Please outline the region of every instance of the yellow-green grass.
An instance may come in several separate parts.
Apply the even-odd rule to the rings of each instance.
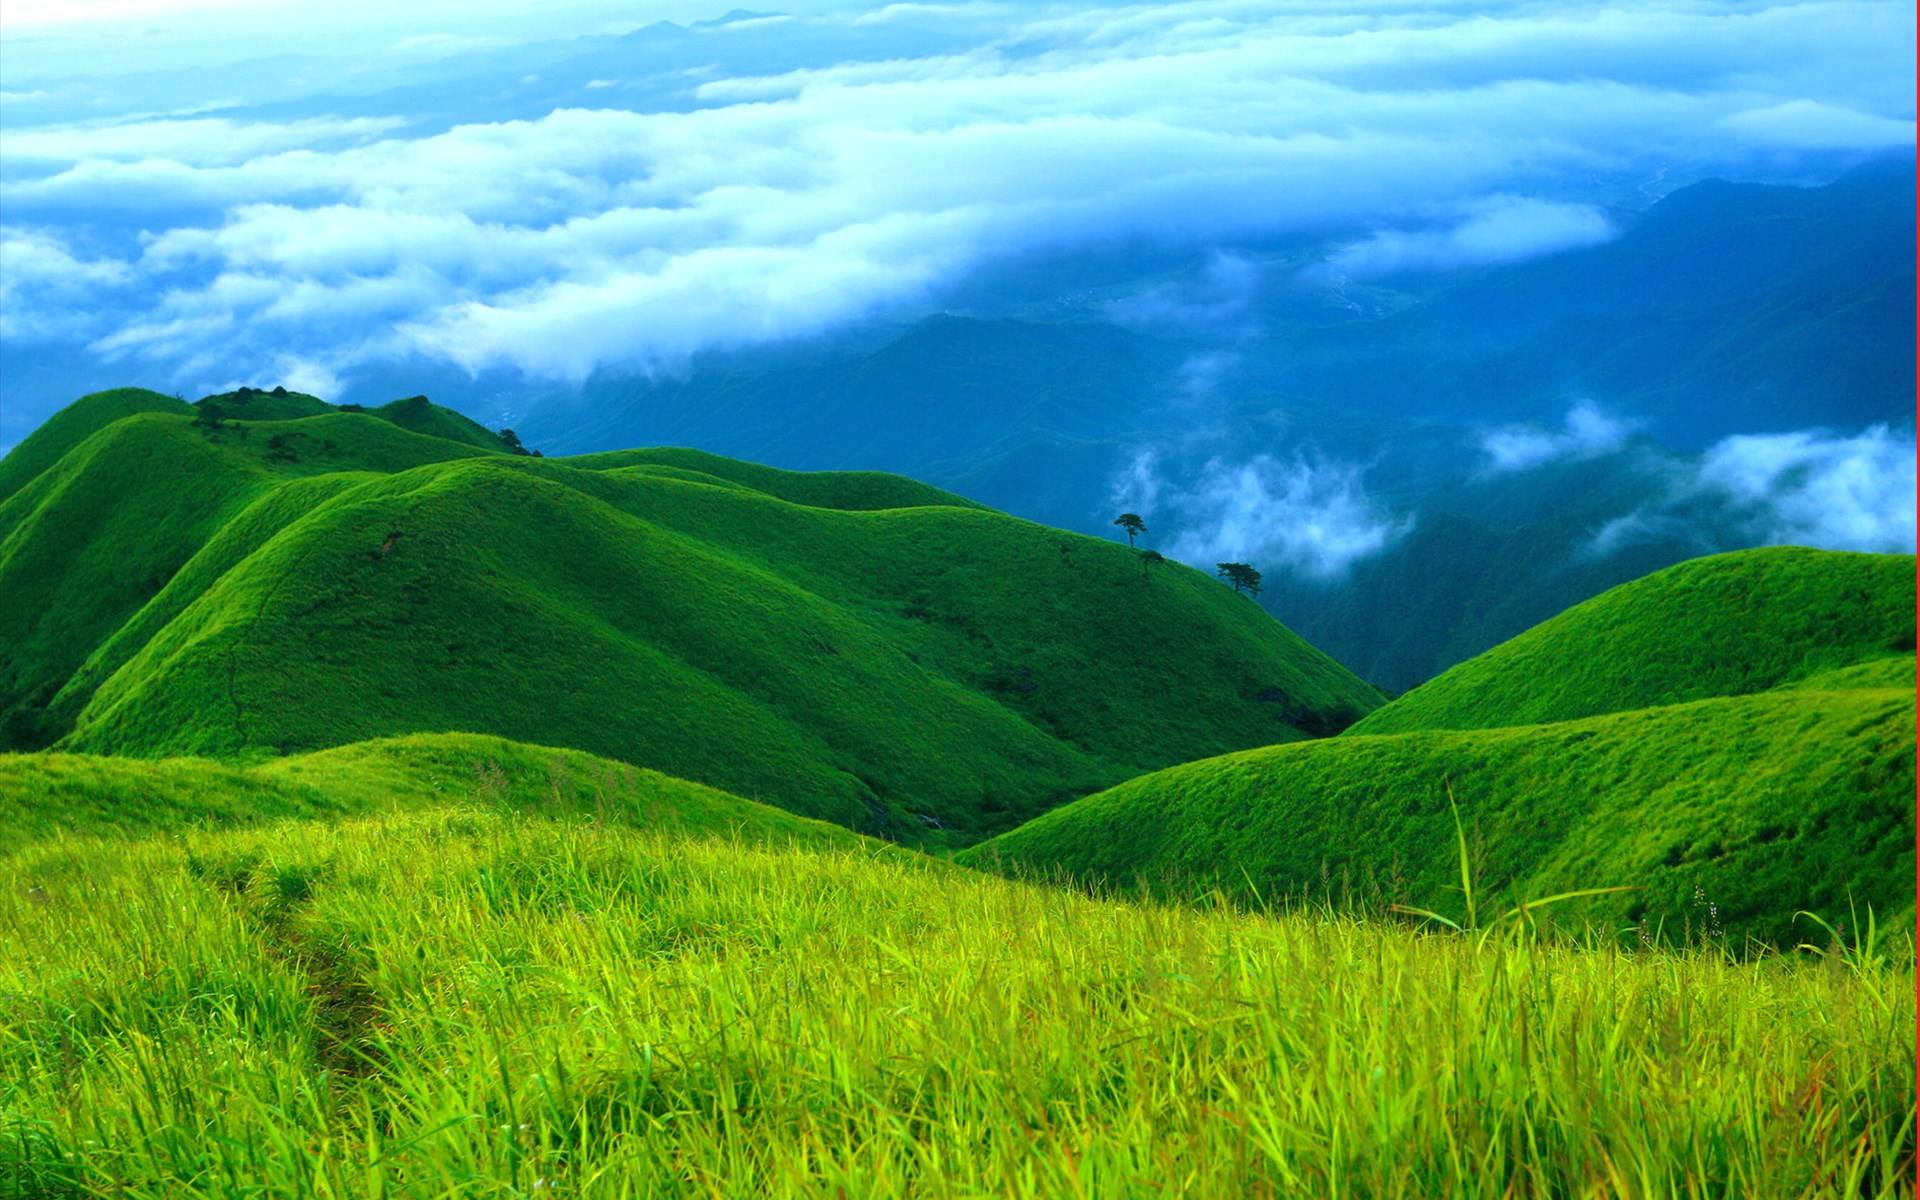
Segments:
[[[1182,893],[1214,887],[1248,900],[1316,897],[1378,910],[1393,904],[1441,905],[1455,920],[1463,915],[1455,832],[1448,789],[1459,805],[1486,911],[1575,889],[1630,886],[1632,892],[1588,898],[1558,911],[1622,928],[1636,924],[1665,939],[1716,926],[1733,945],[1749,938],[1790,945],[1810,928],[1794,914],[1809,909],[1834,922],[1872,905],[1885,921],[1909,921],[1915,897],[1915,718],[1913,690],[1904,686],[1838,690],[1789,689],[1535,726],[1337,738],[1233,754],[1160,771],[1071,804],[964,852],[962,860],[1005,870],[1064,875]]]
[[[58,836],[15,849],[0,865],[0,1185],[36,1197],[924,1196],[1479,1197],[1542,1196],[1885,1197],[1912,1195],[1915,1020],[1911,949],[1756,958],[1503,935],[1484,942],[1311,913],[1264,917],[1115,901],[1005,881],[899,853],[741,843],[469,807],[136,840]]]
[[[1124,547],[1023,522],[898,477],[869,473],[796,474],[674,449],[552,460],[493,453],[365,414],[333,411],[262,422],[147,411],[108,422],[0,505],[0,588],[22,601],[0,618],[0,705],[12,746],[151,757],[190,755],[247,760],[408,733],[464,731],[582,749],[895,838],[961,844],[1146,770],[1227,750],[1333,732],[1380,702],[1379,694],[1245,600],[1189,568],[1144,563]],[[298,398],[254,393],[245,402],[277,416]]]
[[[1775,547],[1697,558],[1611,589],[1424,683],[1348,729],[1348,737],[1426,729],[1470,729],[1538,723],[1762,691],[1827,671],[1892,658],[1910,663],[1915,646],[1915,557]]]
[[[182,830],[229,828],[285,818],[335,818],[462,804],[548,814],[574,814],[650,828],[784,838],[820,844],[851,844],[859,837],[837,826],[812,821],[704,786],[572,750],[529,745],[481,735],[437,734],[382,739],[246,765],[192,758],[143,760],[56,753],[0,755],[0,852],[55,836],[138,835]]]

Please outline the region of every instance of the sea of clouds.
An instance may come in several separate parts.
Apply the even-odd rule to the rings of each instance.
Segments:
[[[678,62],[634,61],[635,74],[681,70],[674,110],[622,107],[623,79],[579,79],[561,103],[511,119],[418,123],[412,113],[259,115],[244,107],[190,116],[129,115],[34,125],[34,97],[58,95],[59,81],[12,85],[0,146],[0,331],[15,341],[69,341],[193,388],[223,382],[237,357],[327,391],[370,365],[418,358],[574,380],[608,364],[644,368],[707,350],[803,336],[933,297],[973,269],[1033,250],[1130,235],[1206,245],[1297,231],[1360,229],[1324,266],[1342,278],[1512,260],[1611,237],[1611,220],[1581,193],[1585,181],[1683,163],[1694,169],[1787,167],[1801,155],[1912,144],[1912,7],[1879,2],[1735,3],[1671,0],[1595,4],[1205,1],[1179,4],[903,4],[716,24]],[[884,57],[888,42],[861,41],[865,56],[761,76],[716,73],[730,39],[789,37],[801,25],[831,48],[834,32],[938,26],[946,52]]]

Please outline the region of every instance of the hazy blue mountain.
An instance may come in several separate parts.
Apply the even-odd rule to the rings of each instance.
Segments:
[[[1684,486],[1701,450],[1730,435],[1910,424],[1914,291],[1911,159],[1860,168],[1821,188],[1706,182],[1675,190],[1603,245],[1505,267],[1372,280],[1361,304],[1311,271],[1312,249],[1297,243],[1237,249],[1233,279],[1212,260],[1132,245],[1087,253],[1025,278],[1010,268],[974,281],[950,313],[793,348],[715,357],[677,377],[593,379],[576,399],[540,405],[520,423],[528,442],[565,453],[645,443],[685,444],[801,468],[866,467],[910,472],[1025,517],[1106,534],[1129,466],[1150,457],[1163,511],[1156,544],[1207,545],[1206,532],[1182,525],[1171,497],[1257,458],[1347,464],[1392,533],[1385,548],[1328,574],[1268,564],[1266,601],[1302,632],[1383,688],[1403,689],[1601,589],[1691,555],[1766,541],[1769,532]],[[1524,471],[1491,471],[1482,444],[1489,428],[1515,422],[1550,431],[1579,403],[1602,409],[1618,430],[1609,445],[1556,450]],[[1610,541],[1601,532],[1649,507],[1663,514]]]

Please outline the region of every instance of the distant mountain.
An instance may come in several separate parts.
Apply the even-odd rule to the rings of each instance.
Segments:
[[[1090,253],[1080,275],[1057,267],[1071,296],[1049,307],[1025,300],[1047,289],[997,278],[966,293],[975,307],[884,332],[879,326],[808,346],[716,357],[679,376],[595,379],[578,399],[537,406],[519,426],[529,442],[557,452],[670,441],[804,469],[860,467],[903,471],[1022,516],[1095,534],[1109,534],[1115,484],[1144,451],[1157,458],[1163,503],[1197,486],[1211,463],[1308,454],[1354,463],[1385,514],[1412,517],[1383,550],[1328,578],[1267,562],[1269,607],[1378,686],[1402,690],[1603,589],[1690,556],[1755,544],[1756,531],[1703,516],[1689,528],[1662,528],[1598,554],[1591,547],[1600,528],[1666,496],[1691,454],[1726,434],[1912,423],[1914,255],[1912,159],[1894,159],[1813,188],[1710,182],[1680,188],[1642,214],[1621,214],[1622,236],[1600,246],[1498,268],[1378,281],[1378,303],[1340,310],[1315,293],[1300,245],[1248,250],[1264,282],[1207,319],[1143,321],[1125,297],[1176,295],[1205,283],[1204,263],[1180,270],[1163,249],[1127,253]],[[1492,424],[1556,424],[1579,401],[1595,403],[1637,434],[1634,454],[1557,460],[1528,472],[1488,473],[1479,438]],[[1159,544],[1208,538],[1166,514],[1148,514]]]
[[[473,732],[586,750],[876,833],[963,842],[1140,771],[1229,749],[1336,732],[1381,701],[1376,692],[1241,597],[1184,566],[1146,563],[1123,546],[1044,528],[894,475],[800,475],[680,449],[541,459],[475,443],[462,419],[419,401],[362,414],[286,394],[147,408],[140,393],[90,399],[16,452],[30,465],[66,449],[37,473],[6,460],[0,478],[29,475],[0,506],[0,590],[13,599],[0,619],[0,707],[12,745],[114,755],[271,757],[412,732]]]
[[[1168,769],[1058,809],[962,854],[971,863],[1118,883],[1175,879],[1183,889],[1218,886],[1235,895],[1429,906],[1460,880],[1459,848],[1448,796],[1458,802],[1483,914],[1577,888],[1632,887],[1567,910],[1611,928],[1641,920],[1672,933],[1709,922],[1708,903],[1732,935],[1786,943],[1806,935],[1793,913],[1872,905],[1886,926],[1911,913],[1914,900],[1914,558],[1760,550],[1688,563],[1610,592],[1448,673],[1335,739],[1239,753]]]
[[[1601,245],[1468,275],[1427,300],[1385,317],[1302,331],[1273,348],[1275,370],[1283,386],[1385,411],[1476,421],[1556,417],[1572,397],[1592,396],[1645,421],[1666,442],[1687,449],[1725,435],[1871,422],[1907,412],[1915,384],[1913,349],[1915,175],[1911,158],[1863,166],[1824,187],[1808,188],[1707,181],[1676,190],[1631,222],[1621,237]]]

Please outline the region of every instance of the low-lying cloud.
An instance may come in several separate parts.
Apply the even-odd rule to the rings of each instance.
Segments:
[[[1830,436],[1815,432],[1733,436],[1708,450],[1700,468],[1697,487],[1740,508],[1762,527],[1768,542],[1868,551],[1913,552],[1916,546],[1916,446],[1913,432],[1898,436],[1885,426],[1874,426],[1855,436]]]
[[[1604,556],[1635,543],[1658,539],[1682,541],[1702,551],[1758,545],[1802,545],[1831,549],[1910,554],[1916,549],[1916,442],[1914,432],[1875,425],[1853,435],[1816,430],[1729,437],[1709,448],[1697,461],[1679,469],[1665,497],[1606,523],[1589,543],[1587,553]]]
[[[1429,230],[1383,230],[1337,249],[1315,274],[1338,279],[1362,280],[1412,271],[1435,271],[1504,264],[1606,242],[1616,235],[1615,225],[1594,206],[1501,196],[1475,202],[1459,221]]]
[[[1153,450],[1137,452],[1115,476],[1111,499],[1116,507],[1143,514],[1167,555],[1209,571],[1219,561],[1247,561],[1271,575],[1285,572],[1321,581],[1342,578],[1356,562],[1382,552],[1413,527],[1412,516],[1388,514],[1366,491],[1360,466],[1298,454],[1288,457],[1262,454],[1243,459],[1211,458],[1190,472],[1165,466]]]
[[[1650,179],[1671,161],[1733,171],[1790,150],[1868,149],[1911,137],[1912,10],[1869,0],[1745,4],[1661,0],[1590,7],[1501,2],[1410,8],[1391,0],[1303,5],[1239,1],[1169,5],[904,5],[725,27],[727,40],[930,24],[979,32],[960,52],[886,55],[764,76],[688,77],[681,112],[582,106],[410,132],[412,113],[259,121],[231,115],[26,129],[4,140],[7,225],[52,230],[33,245],[73,287],[21,286],[0,298],[13,337],[66,337],[73,324],[48,312],[91,312],[97,353],[155,364],[185,382],[286,355],[342,377],[375,362],[426,354],[476,371],[501,367],[574,380],[607,365],[653,366],[715,348],[803,336],[888,310],[926,306],[974,269],[1031,251],[1130,237],[1203,248],[1274,236],[1347,237],[1329,267],[1352,277],[1500,262],[1594,243],[1613,231],[1586,191],[1597,174]],[[1216,297],[1163,296],[1166,320],[1231,319],[1237,259],[1225,258]],[[608,106],[625,93],[581,77],[580,102]],[[113,244],[110,260],[77,247]]]
[[[1632,422],[1609,415],[1595,403],[1582,401],[1569,410],[1559,431],[1532,425],[1513,425],[1488,431],[1481,435],[1480,447],[1488,458],[1488,470],[1497,473],[1532,469],[1560,460],[1588,458],[1612,452],[1624,446],[1635,428]]]

